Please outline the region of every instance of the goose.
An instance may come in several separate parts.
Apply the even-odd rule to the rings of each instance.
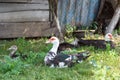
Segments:
[[[58,38],[56,37],[52,37],[47,41],[45,42],[47,43],[51,43],[54,45],[52,47],[46,55],[44,59],[45,66],[46,65],[52,67],[50,68],[55,67],[63,68],[68,67],[72,67],[74,65],[74,61],[80,62],[81,60],[87,58],[88,56],[88,52],[79,53],[75,54],[70,54],[58,53],[57,51],[59,47],[59,45],[60,43]]]
[[[105,40],[82,40],[84,39],[78,40],[78,45],[81,46],[86,46],[84,45],[90,46],[94,46],[95,48],[106,49],[107,48],[107,44],[108,46],[109,44],[111,49],[115,48],[115,45],[112,41],[112,37],[113,37],[111,33],[107,33],[105,36]]]
[[[18,49],[19,48],[15,45],[13,45],[9,48],[7,49],[10,51],[11,51],[9,55],[12,59],[19,57],[23,58],[24,59],[28,58],[27,57],[27,55],[24,55],[20,53],[21,54],[16,54],[16,52]]]

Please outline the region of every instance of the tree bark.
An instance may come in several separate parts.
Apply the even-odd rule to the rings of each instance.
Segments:
[[[52,4],[53,1],[54,3],[54,0],[48,0],[49,2],[50,8],[52,12],[54,20],[56,24],[56,26],[58,30],[60,35],[59,36],[61,41],[64,41],[64,37],[62,31],[59,20],[57,16],[57,10],[55,5],[56,4],[57,4],[57,0],[55,0],[55,3],[55,4]]]
[[[105,0],[101,0],[99,9],[97,17],[98,19],[100,16],[100,15],[102,12],[105,2]]]
[[[119,7],[117,7],[113,16],[110,23],[109,24],[105,32],[107,34],[108,33],[112,33],[118,22],[120,17],[120,5],[117,6]]]

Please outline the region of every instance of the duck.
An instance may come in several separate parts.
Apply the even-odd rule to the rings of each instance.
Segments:
[[[77,47],[77,42],[73,41],[72,43],[64,42],[59,42],[59,46],[57,52],[60,53],[61,51],[70,50],[73,48],[77,48],[78,46]],[[50,37],[46,37],[49,39],[53,36],[48,36]]]
[[[88,52],[86,53],[87,52],[82,53],[70,54],[58,53],[58,49],[60,44],[60,42],[58,38],[53,36],[54,37],[52,37],[47,41],[45,42],[47,43],[51,43],[54,45],[52,47],[46,55],[44,59],[44,61],[45,65],[46,65],[52,68],[54,67],[63,68],[67,67],[71,67],[77,62],[75,61],[79,62],[84,59],[88,57]]]
[[[104,40],[84,40],[82,39],[78,40],[77,45],[82,46],[93,46],[98,49],[107,49],[107,45],[110,45],[110,49],[114,49],[115,47],[115,45],[113,41],[112,40],[113,37],[111,33],[107,33],[104,38],[106,39]]]
[[[59,52],[67,50],[70,50],[74,48],[75,48],[79,47],[74,43],[63,42],[59,44],[58,51]]]
[[[7,49],[10,51],[11,51],[9,55],[11,57],[9,58],[15,59],[13,58],[21,57],[22,59],[26,59],[27,57],[27,55],[23,55],[22,53],[18,54],[16,54],[16,52],[18,49],[19,48],[15,45],[13,45],[9,48]]]

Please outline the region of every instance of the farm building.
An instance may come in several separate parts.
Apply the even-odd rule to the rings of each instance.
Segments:
[[[8,38],[25,37],[37,37],[49,35],[50,33],[54,32],[55,29],[54,28],[50,28],[50,22],[49,17],[50,19],[49,10],[50,12],[49,7],[48,0],[0,0],[0,38]]]
[[[74,25],[79,27],[82,25],[87,26],[91,24],[95,19],[99,13],[99,10],[100,4],[102,0],[0,0],[0,38],[7,38],[26,37],[35,37],[48,36],[54,34],[56,34],[57,30],[57,28],[55,24],[53,23],[55,22],[53,13],[54,14],[55,13],[59,20],[59,23],[62,29],[64,29],[66,24],[69,24]]]

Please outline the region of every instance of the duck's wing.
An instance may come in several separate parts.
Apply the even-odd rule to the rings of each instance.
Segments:
[[[53,62],[54,66],[56,66],[60,68],[71,67],[75,64],[72,62],[72,55],[69,55],[61,53],[59,54],[54,58]]]
[[[53,59],[60,61],[58,62],[63,62],[67,60],[69,57],[70,59],[70,55],[65,54],[61,53],[57,54],[59,55],[55,55],[57,56]]]
[[[76,46],[72,44],[65,42],[64,43],[60,43],[59,47],[58,48],[58,52],[64,51],[64,50],[72,48],[76,48]]]
[[[86,46],[84,45],[89,46],[94,46],[96,48],[105,49],[106,48],[106,44],[105,40],[79,40],[78,43],[80,46]]]
[[[12,56],[10,53],[10,57],[13,59],[18,57],[20,56],[16,54],[12,54]]]

